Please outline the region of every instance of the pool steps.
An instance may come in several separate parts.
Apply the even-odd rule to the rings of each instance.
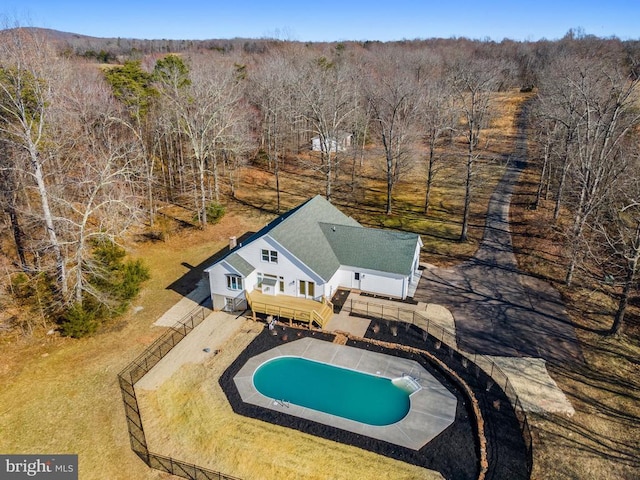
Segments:
[[[399,388],[403,389],[410,395],[422,389],[422,387],[417,379],[408,374],[403,373],[401,377],[396,378],[392,380],[392,383]]]

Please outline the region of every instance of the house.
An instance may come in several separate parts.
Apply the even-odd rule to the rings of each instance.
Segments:
[[[278,297],[278,301],[305,299],[320,302],[330,299],[338,288],[354,289],[364,292],[405,299],[418,280],[419,255],[422,242],[418,234],[364,227],[320,196],[316,196],[272,221],[244,242],[237,245],[224,256],[206,269],[214,309],[232,311],[245,309],[250,306],[252,292],[259,292],[261,296]]]
[[[326,138],[326,142],[324,147],[324,151],[332,152],[332,153],[344,151],[350,146],[353,136],[352,134],[344,133],[340,133],[337,137],[333,138]],[[312,151],[323,151],[323,147],[320,136],[316,136],[312,138]]]

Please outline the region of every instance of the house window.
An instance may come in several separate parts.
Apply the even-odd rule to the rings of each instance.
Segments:
[[[242,290],[242,278],[238,276],[234,275],[228,275],[226,276],[227,282],[227,288],[231,290]]]
[[[259,272],[258,271],[257,278],[257,287],[262,287],[263,281],[263,280],[268,279],[273,280],[273,285],[275,285],[275,281],[279,278],[278,277],[274,275],[266,274]]]
[[[354,272],[354,278],[357,282],[358,281],[360,280],[360,273],[358,272]]]
[[[263,262],[274,263],[278,263],[278,252],[274,250],[262,249],[261,252],[262,260]]]
[[[315,283],[310,281],[299,280],[299,295],[305,297],[309,298],[309,297],[313,298],[315,295]]]

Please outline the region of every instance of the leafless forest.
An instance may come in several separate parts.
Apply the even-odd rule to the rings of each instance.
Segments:
[[[179,204],[193,212],[193,222],[203,227],[217,219],[225,205],[235,197],[246,165],[259,165],[273,175],[277,201],[274,210],[280,212],[281,171],[290,161],[302,162],[322,180],[322,195],[331,200],[338,183],[357,190],[362,172],[362,153],[368,148],[379,148],[377,167],[387,184],[382,212],[393,213],[395,186],[418,162],[425,168],[424,191],[418,202],[428,215],[431,188],[443,179],[438,174],[444,161],[465,173],[459,241],[467,241],[470,206],[474,203],[478,150],[495,109],[493,99],[497,93],[516,90],[532,92],[526,106],[529,131],[529,160],[539,171],[539,186],[532,210],[543,200],[555,202],[555,220],[564,212],[571,220],[561,224],[566,242],[566,284],[585,274],[619,288],[618,307],[611,333],[622,329],[627,302],[637,293],[640,252],[640,110],[639,106],[640,42],[598,38],[569,32],[561,41],[497,42],[458,39],[393,42],[310,44],[276,40],[184,41],[100,40],[33,29],[13,28],[0,32],[0,202],[2,209],[0,256],[6,281],[16,293],[41,303],[52,318],[69,316],[70,311],[86,320],[87,311],[103,304],[116,309],[109,283],[109,253],[132,231],[143,231],[150,236],[162,237],[162,207]],[[314,138],[319,151],[309,153]],[[452,148],[463,154],[447,155]]]

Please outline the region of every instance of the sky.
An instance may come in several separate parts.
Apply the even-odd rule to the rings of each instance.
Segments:
[[[277,38],[282,40],[317,41],[375,40],[382,41],[462,37],[473,39],[501,41],[506,38],[519,41],[554,40],[561,38],[571,29],[600,37],[615,36],[623,40],[640,39],[640,0],[367,0],[326,0],[322,1],[294,0],[107,0],[1,0],[0,5],[0,18],[8,19],[11,27],[17,20],[20,25],[47,28],[92,36],[149,39],[188,39]]]

